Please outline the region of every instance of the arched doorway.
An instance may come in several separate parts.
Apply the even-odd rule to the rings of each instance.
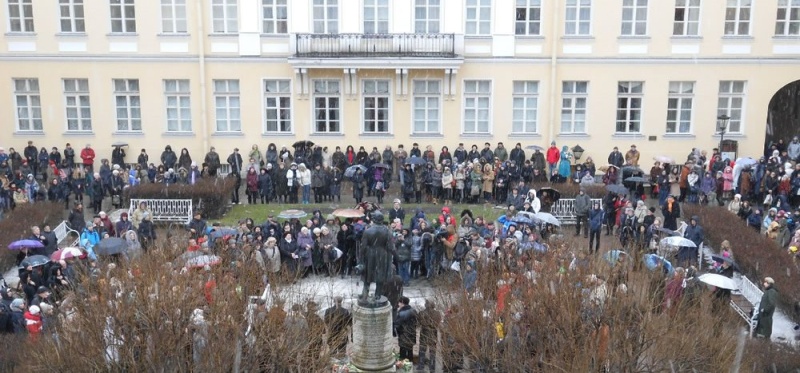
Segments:
[[[787,144],[793,136],[800,134],[800,79],[786,85],[776,92],[770,101],[766,123],[765,149],[782,139]]]

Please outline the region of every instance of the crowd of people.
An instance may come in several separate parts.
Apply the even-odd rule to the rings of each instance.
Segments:
[[[769,156],[749,164],[722,158],[716,148],[710,158],[704,151],[693,150],[684,162],[657,160],[650,173],[651,197],[658,198],[658,207],[647,207],[643,182],[625,179],[646,176],[639,168],[640,155],[634,144],[624,155],[615,147],[608,157],[608,165],[596,166],[590,157],[582,164],[573,165],[574,157],[568,148],[534,149],[529,158],[520,143],[508,152],[501,143],[468,150],[461,143],[452,154],[445,145],[437,157],[430,145],[424,151],[415,143],[407,153],[401,144],[396,151],[387,145],[384,151],[336,147],[332,153],[325,147],[302,145],[292,151],[270,144],[263,155],[256,144],[244,159],[237,148],[227,157],[228,175],[243,183],[249,204],[273,202],[304,204],[341,200],[341,182],[349,179],[361,218],[343,218],[314,211],[308,220],[274,218],[258,223],[248,218],[231,228],[209,223],[197,212],[187,227],[186,251],[212,256],[236,271],[258,271],[264,284],[280,282],[290,283],[309,276],[351,276],[357,272],[359,251],[368,249],[359,236],[372,221],[371,213],[380,207],[364,200],[364,189],[380,203],[390,183],[399,182],[401,196],[384,209],[394,239],[392,297],[402,357],[413,357],[408,343],[416,344],[417,317],[428,328],[419,340],[422,365],[429,363],[435,354],[435,339],[430,337],[439,321],[434,315],[418,316],[399,290],[417,280],[448,276],[460,279],[465,293],[472,297],[493,295],[500,309],[513,281],[535,281],[540,272],[537,255],[551,251],[552,239],[564,233],[553,225],[522,224],[513,220],[516,212],[539,212],[544,205],[531,185],[536,182],[621,185],[627,190],[609,191],[601,203],[593,203],[583,189],[575,198],[576,234],[589,238],[589,250],[578,250],[560,258],[563,271],[585,269],[593,252],[598,252],[603,224],[607,235],[616,234],[622,247],[652,253],[659,239],[679,229],[680,203],[728,204],[728,209],[796,254],[800,245],[800,211],[786,213],[796,205],[800,175],[791,164],[800,156],[800,145],[796,137],[785,149],[777,143]],[[80,282],[81,275],[101,276],[100,266],[121,265],[155,247],[156,232],[146,203],[114,222],[102,211],[104,198],[110,195],[114,208],[122,205],[122,190],[143,183],[195,183],[204,178],[219,176],[221,159],[213,147],[199,166],[184,148],[179,156],[167,145],[156,167],[143,148],[136,163],[127,163],[123,146],[114,147],[110,161],[103,159],[94,173],[94,150],[87,144],[76,163],[75,152],[68,144],[62,155],[57,148],[37,150],[30,141],[22,154],[0,150],[0,177],[4,177],[0,207],[11,209],[17,203],[33,203],[44,198],[74,205],[68,220],[71,227],[80,232],[80,244],[87,257],[52,261],[44,266],[21,267],[19,287],[2,292],[11,314],[8,331],[38,335],[64,293]],[[595,307],[626,282],[626,252],[612,259],[610,274],[588,277],[587,302]],[[31,255],[51,255],[58,249],[50,227],[34,227],[31,239],[42,242],[42,248],[19,251],[18,265]],[[455,215],[453,204],[491,202],[508,206],[500,217],[474,216],[468,208]],[[128,254],[103,260],[93,249],[109,236],[127,239]],[[696,248],[681,248],[677,256],[681,269],[673,272],[683,280],[687,270],[698,266]],[[706,239],[698,217],[691,217],[682,234],[699,247]],[[412,202],[442,204],[441,213],[429,217],[421,207],[407,213],[403,204]],[[477,281],[488,271],[495,271],[507,280],[497,288]],[[96,215],[87,225],[83,210],[83,193],[88,193]],[[667,285],[665,309],[675,302],[682,290]],[[239,188],[235,189],[231,202],[239,204]],[[770,209],[765,217],[760,217],[762,208]],[[448,366],[459,365],[456,358]]]

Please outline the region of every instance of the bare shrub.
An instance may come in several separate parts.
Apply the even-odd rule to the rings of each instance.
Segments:
[[[209,178],[198,181],[195,185],[181,184],[163,185],[165,184],[141,184],[137,186],[126,190],[126,198],[157,199],[192,199],[195,206],[200,206],[200,210],[207,219],[216,219],[222,217],[225,212],[231,197],[233,189],[235,185],[235,181],[229,178],[222,179],[218,178]]]

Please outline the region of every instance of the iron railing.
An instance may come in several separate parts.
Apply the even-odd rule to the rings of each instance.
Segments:
[[[354,57],[408,57],[451,58],[456,57],[455,50],[455,34],[350,34],[295,34],[295,57],[327,58]]]

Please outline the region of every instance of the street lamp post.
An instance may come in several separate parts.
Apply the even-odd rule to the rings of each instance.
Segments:
[[[728,124],[731,118],[727,114],[722,114],[717,117],[717,129],[720,136],[720,140],[718,148],[721,156],[723,151],[722,146],[724,138],[725,133],[727,132]]]

